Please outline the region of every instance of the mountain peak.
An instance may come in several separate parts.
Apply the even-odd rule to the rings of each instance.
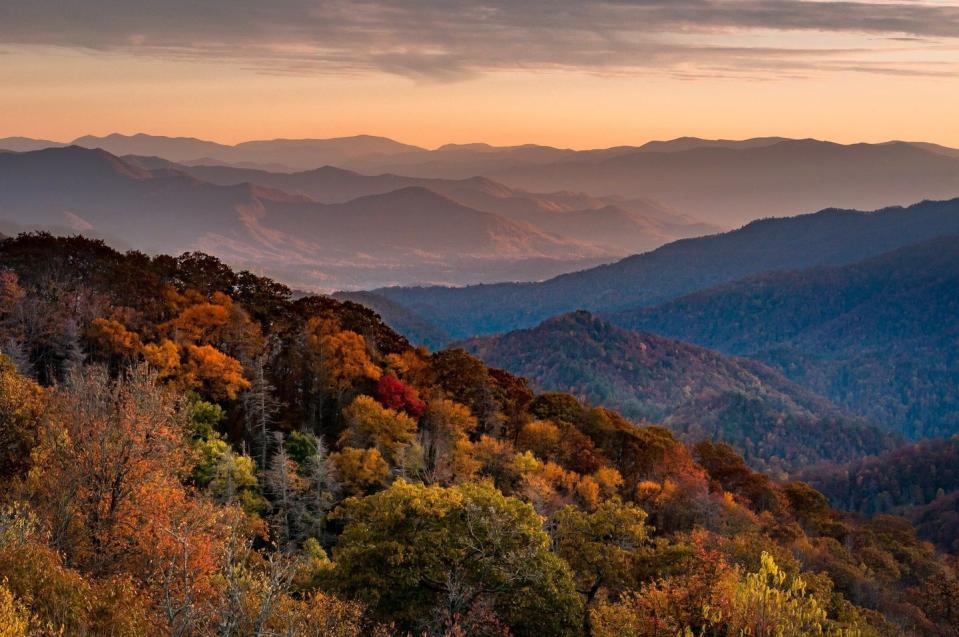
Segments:
[[[455,206],[462,207],[459,203],[435,191],[423,186],[414,185],[400,188],[386,193],[371,195],[357,199],[360,200],[380,200],[387,199],[394,202],[401,202],[409,204],[420,202],[426,204],[441,201]]]
[[[31,164],[37,169],[44,169],[54,173],[71,176],[101,174],[110,173],[136,179],[147,179],[153,176],[151,172],[127,162],[105,150],[74,145],[52,147],[21,153],[17,155],[23,161]]]

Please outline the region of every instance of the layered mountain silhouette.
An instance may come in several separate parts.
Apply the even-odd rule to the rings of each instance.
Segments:
[[[189,137],[172,137],[139,133],[131,135],[115,133],[104,136],[86,135],[67,143],[20,137],[0,139],[0,148],[16,151],[26,151],[44,148],[71,145],[103,149],[118,155],[156,156],[188,164],[227,165],[261,168],[271,165],[277,169],[291,171],[310,169],[329,164],[366,171],[393,172],[408,176],[462,178],[521,166],[540,165],[566,160],[595,161],[641,151],[669,152],[699,148],[749,148],[769,145],[786,139],[773,137],[744,140],[710,140],[691,137],[649,142],[640,146],[619,146],[610,148],[580,151],[533,144],[498,146],[482,143],[448,144],[432,149],[402,143],[384,137],[361,135],[328,139],[289,139],[257,140],[230,145]]]
[[[150,170],[125,161],[105,151],[71,147],[0,155],[0,220],[14,225],[7,232],[36,227],[62,229],[114,238],[122,245],[145,250],[173,252],[201,249],[236,263],[262,268],[297,286],[346,288],[388,280],[459,280],[546,275],[602,259],[602,251],[589,243],[555,235],[496,214],[467,207],[443,195],[421,187],[410,187],[335,204],[320,203],[308,197],[255,184],[217,185],[169,168]]]
[[[28,138],[26,137],[8,137],[4,138],[0,138],[0,151],[13,152],[26,152],[48,148],[53,148],[65,146],[66,144],[49,140]]]
[[[771,369],[753,361],[728,357],[704,348],[644,332],[626,331],[583,311],[550,319],[533,328],[499,336],[469,339],[463,346],[489,364],[528,377],[538,389],[568,392],[594,404],[610,407],[636,420],[662,422],[691,442],[707,439],[728,442],[754,466],[781,474],[822,460],[843,461],[894,447],[896,440],[850,416],[825,399],[799,387]]]
[[[388,288],[375,291],[429,320],[456,339],[529,327],[549,317],[578,309],[610,313],[660,304],[690,293],[764,272],[849,264],[924,240],[959,233],[959,199],[939,202],[924,202],[904,208],[896,207],[869,212],[832,209],[789,218],[759,220],[733,232],[674,242],[650,252],[629,257],[615,263],[560,276],[538,283],[479,285],[460,288],[438,287]]]
[[[248,182],[306,196],[324,203],[343,203],[359,197],[383,194],[408,187],[421,187],[443,195],[467,207],[500,215],[511,220],[532,225],[547,232],[595,244],[600,251],[621,256],[652,248],[679,238],[698,236],[716,231],[717,227],[697,221],[649,200],[624,200],[592,197],[572,192],[534,193],[510,188],[486,178],[448,179],[408,177],[391,174],[369,176],[331,166],[293,173],[238,168],[230,166],[188,165],[174,163],[157,157],[125,156],[124,160],[147,169],[175,169],[210,183],[234,185]]]
[[[399,143],[387,138],[365,135],[327,139],[283,139],[250,141],[234,145],[226,145],[194,138],[153,136],[144,134],[130,135],[111,134],[103,137],[87,136],[77,138],[71,144],[89,148],[100,148],[117,155],[133,154],[138,155],[157,156],[174,161],[186,161],[203,163],[222,162],[254,166],[284,168],[290,170],[312,168],[326,164],[342,164],[358,157],[400,154],[422,150],[418,147]]]
[[[260,140],[231,145],[190,138],[114,134],[101,137],[85,136],[73,141],[75,145],[103,149],[118,155],[156,156],[190,165],[224,165],[287,172],[308,171],[327,165],[369,174],[389,173],[408,177],[458,179],[484,176],[514,188],[537,192],[574,191],[622,200],[651,199],[670,210],[677,210],[711,224],[731,228],[757,218],[799,214],[829,207],[868,209],[959,196],[959,150],[924,142],[894,142],[846,145],[817,140],[768,137],[740,140],[712,140],[689,137],[595,150],[577,150],[527,144],[501,147],[484,144],[449,144],[432,150],[368,135],[330,139]],[[58,143],[19,139],[0,140],[0,149],[29,150]]]
[[[639,150],[589,162],[566,159],[547,164],[487,173],[491,177],[512,186],[538,190],[566,188],[595,194],[650,197],[712,223],[733,226],[761,217],[791,215],[830,206],[868,209],[896,204],[902,205],[924,199],[941,199],[959,196],[959,157],[914,144],[904,143],[842,145],[814,140],[785,140],[766,145],[748,146],[697,146],[682,150]]]
[[[658,307],[615,314],[612,320],[626,327],[649,330],[733,354],[753,357],[779,369],[789,378],[888,428],[916,438],[959,434],[959,260],[959,234],[927,241],[848,266],[766,274],[686,296]]]

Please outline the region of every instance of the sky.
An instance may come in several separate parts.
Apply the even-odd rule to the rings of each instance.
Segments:
[[[741,138],[769,135],[854,141],[923,140],[959,147],[959,0],[879,0],[852,2],[779,0],[404,0],[335,1],[319,0],[0,0],[0,137],[17,135],[65,141],[85,134],[134,133],[192,136],[228,143],[261,138],[298,138],[374,134],[424,146],[481,141],[500,145],[536,143],[575,148],[596,148],[690,135],[714,138]]]

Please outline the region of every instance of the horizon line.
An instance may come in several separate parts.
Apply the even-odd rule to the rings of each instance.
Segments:
[[[172,140],[185,140],[216,144],[227,147],[235,147],[245,143],[291,141],[327,141],[346,140],[366,137],[380,139],[430,152],[451,146],[486,146],[499,149],[529,147],[537,147],[576,152],[600,151],[624,147],[639,148],[654,143],[666,143],[684,140],[697,140],[709,142],[745,142],[757,140],[774,139],[780,141],[810,141],[835,144],[843,146],[863,145],[882,145],[895,143],[918,144],[933,144],[945,148],[959,150],[959,147],[935,141],[893,138],[880,141],[857,141],[843,142],[813,136],[793,137],[778,135],[759,135],[744,137],[703,137],[695,135],[680,135],[675,137],[650,139],[637,143],[624,143],[606,146],[575,147],[533,142],[526,142],[511,144],[497,144],[481,141],[459,142],[448,142],[435,146],[422,145],[403,141],[391,136],[366,133],[359,133],[326,137],[258,137],[232,142],[190,135],[173,135],[157,133],[149,133],[141,131],[131,133],[123,133],[115,131],[101,135],[86,133],[67,140],[58,140],[47,137],[33,137],[28,135],[12,134],[4,135],[1,139],[20,139],[41,142],[49,142],[65,146],[75,145],[77,141],[85,137],[104,139],[112,137],[132,138],[139,137],[148,137]]]

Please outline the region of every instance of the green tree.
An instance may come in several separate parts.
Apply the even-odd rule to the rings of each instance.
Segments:
[[[585,512],[572,506],[567,506],[556,514],[556,550],[571,566],[576,575],[577,588],[585,598],[583,629],[587,636],[591,634],[590,607],[598,592],[603,588],[625,588],[632,583],[635,561],[647,539],[646,512],[630,503],[623,503],[617,498],[603,501],[593,512]]]
[[[449,625],[479,605],[487,603],[498,618],[507,623],[516,635],[561,635],[577,633],[580,604],[568,566],[549,550],[549,538],[533,508],[515,498],[506,497],[489,484],[470,483],[449,487],[413,485],[400,480],[386,490],[364,498],[352,498],[333,514],[347,523],[334,552],[335,582],[347,594],[367,602],[380,616],[394,620],[407,630],[433,629]]]
[[[268,503],[261,493],[261,487],[257,476],[255,462],[249,456],[235,453],[227,442],[216,436],[207,441],[200,443],[198,450],[201,460],[193,471],[193,476],[198,485],[206,487],[208,492],[217,503],[224,504],[238,503],[247,514],[258,515],[268,509]]]
[[[197,393],[190,393],[187,397],[187,408],[188,420],[187,429],[190,436],[198,440],[207,440],[214,436],[220,424],[226,417],[225,412],[221,406],[202,400]]]
[[[0,354],[0,480],[23,474],[28,468],[31,449],[37,444],[44,404],[43,390],[34,382],[20,375],[7,357]]]

